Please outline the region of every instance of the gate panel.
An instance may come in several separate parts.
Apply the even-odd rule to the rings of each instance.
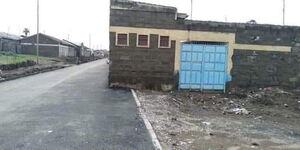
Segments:
[[[182,44],[181,53],[180,66],[179,89],[203,90],[224,90],[226,81],[227,71],[227,45],[220,45],[198,44]]]

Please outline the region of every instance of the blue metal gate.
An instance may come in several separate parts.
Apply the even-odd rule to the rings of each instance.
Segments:
[[[225,86],[227,79],[227,45],[207,44],[191,44],[183,43],[181,49],[181,55],[180,62],[181,60],[179,79],[179,89],[202,90],[225,90]]]

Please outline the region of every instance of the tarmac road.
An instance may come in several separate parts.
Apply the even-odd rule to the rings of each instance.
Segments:
[[[103,59],[94,62],[41,74],[36,75],[0,83],[0,150],[6,150],[19,149],[24,150],[92,150],[96,149],[113,150],[133,150],[131,149],[143,150],[154,149],[148,132],[143,122],[138,115],[135,102],[129,90],[115,90],[107,88],[108,66]]]

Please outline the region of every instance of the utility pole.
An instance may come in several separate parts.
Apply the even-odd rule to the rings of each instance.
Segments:
[[[193,14],[193,0],[191,0],[191,6],[190,10],[191,8],[190,17],[191,15],[190,20],[190,24],[188,26],[188,37],[187,41],[189,41],[190,43],[191,39],[191,30],[192,26]]]
[[[191,0],[191,20],[193,20],[193,0]]]
[[[91,37],[92,39],[91,34],[90,32],[89,37],[89,47],[91,51],[92,49],[91,45],[92,47],[91,43],[92,44],[91,42]]]
[[[36,59],[38,65],[39,63],[39,0],[37,0],[37,32],[36,47],[36,53],[37,61]]]
[[[285,25],[285,0],[283,0],[283,25]]]

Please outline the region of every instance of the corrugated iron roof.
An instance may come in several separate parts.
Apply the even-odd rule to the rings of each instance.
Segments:
[[[82,45],[74,43],[64,39],[62,40],[76,47],[80,47]]]
[[[70,46],[74,47],[76,45],[69,43],[71,42],[68,42],[64,40],[59,39],[55,37],[41,33],[38,34],[44,36],[47,38],[57,42],[58,43],[66,46]],[[24,39],[37,36],[37,34],[35,34],[28,37],[25,37]]]
[[[75,46],[71,44],[70,43],[65,41],[52,36],[51,36],[41,33],[38,34],[43,35],[47,37],[48,37],[48,38],[58,42],[59,43],[63,45],[70,46]]]

